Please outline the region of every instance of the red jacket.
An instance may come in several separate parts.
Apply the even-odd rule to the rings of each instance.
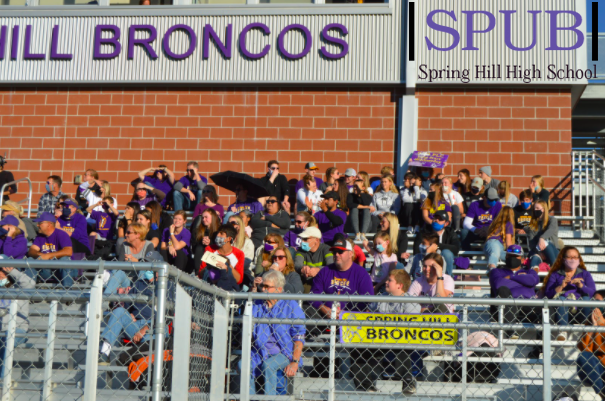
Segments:
[[[230,260],[231,267],[239,273],[240,277],[237,282],[238,286],[242,284],[244,275],[244,264],[245,256],[242,250],[241,250],[232,246],[232,250],[231,254],[224,256],[226,255],[218,254],[221,256],[225,257]],[[205,247],[205,252],[218,253],[218,247],[214,244]],[[203,276],[203,271],[206,267],[206,263],[202,261],[198,272],[198,276],[201,277]]]

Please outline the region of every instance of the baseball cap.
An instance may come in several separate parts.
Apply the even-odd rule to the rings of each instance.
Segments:
[[[483,180],[481,178],[477,177],[473,179],[472,182],[471,186],[473,187],[480,188],[483,186]]]
[[[335,240],[330,250],[338,249],[339,250],[349,251],[353,251],[353,249],[350,243],[346,239],[343,235],[340,234],[335,236]]]
[[[307,227],[303,232],[299,234],[300,239],[301,238],[322,238],[322,234],[320,230],[316,227]]]
[[[305,169],[315,170],[319,169],[314,163],[310,162],[305,164]]]
[[[495,188],[489,188],[486,194],[487,199],[490,200],[498,200],[500,199],[497,191]]]
[[[11,215],[6,215],[0,222],[0,226],[7,225],[19,226],[19,222],[17,218]]]
[[[357,174],[357,173],[354,169],[350,168],[347,168],[345,172],[345,176],[356,176]]]
[[[78,208],[78,205],[74,200],[70,199],[66,199],[59,204],[64,205],[73,206],[77,208]]]
[[[56,220],[55,215],[49,212],[43,212],[37,217],[38,218],[32,221],[37,222],[45,222],[56,223]]]
[[[507,254],[519,256],[524,256],[524,254],[523,250],[521,246],[514,244],[516,245],[512,245],[507,248],[506,253]]]
[[[338,200],[339,202],[340,198],[338,192],[334,191],[329,191],[324,194],[321,195],[321,198],[326,199],[333,198],[331,199]]]
[[[164,260],[160,253],[156,251],[151,251],[146,254],[141,260],[143,262],[164,262]]]
[[[436,211],[433,215],[435,219],[437,219],[447,221],[449,222],[449,216],[447,212],[442,210],[438,210],[440,211]]]

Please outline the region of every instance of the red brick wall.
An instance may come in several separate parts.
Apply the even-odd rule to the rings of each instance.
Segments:
[[[266,162],[274,158],[280,160],[283,173],[290,179],[303,177],[305,162],[314,162],[319,166],[322,179],[326,168],[337,165],[341,172],[350,167],[378,175],[382,165],[394,164],[395,122],[395,105],[388,90],[376,92],[342,89],[274,91],[256,90],[216,90],[126,89],[6,89],[0,89],[0,152],[7,152],[9,161],[7,168],[18,178],[29,176],[34,183],[34,205],[44,190],[47,175],[58,174],[65,180],[64,192],[74,194],[73,177],[91,167],[99,171],[101,179],[108,180],[121,208],[131,197],[132,189],[129,185],[140,170],[165,162],[180,178],[184,173],[187,160],[199,161],[201,173],[206,176],[225,170],[243,171],[261,177],[266,170]],[[233,193],[220,190],[222,204],[227,205]],[[19,192],[26,193],[27,185],[20,185]]]
[[[557,90],[489,89],[475,90],[471,89],[459,90],[421,89],[416,92],[419,103],[419,115],[418,150],[427,150],[451,154],[445,172],[452,177],[462,168],[468,168],[475,177],[480,167],[487,165],[491,166],[494,178],[510,181],[515,195],[529,186],[531,176],[539,174],[545,177],[545,187],[551,191],[551,198],[557,211],[568,215],[571,208],[570,180],[571,162],[571,95],[569,90]]]

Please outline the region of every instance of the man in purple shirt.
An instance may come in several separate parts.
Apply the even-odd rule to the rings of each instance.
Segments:
[[[323,267],[314,278],[311,293],[315,294],[364,295],[374,295],[373,283],[370,276],[364,268],[353,262],[353,248],[343,235],[337,235],[331,250],[334,256],[334,263]],[[351,367],[356,388],[361,391],[375,390],[376,375],[369,364],[353,363]],[[351,357],[353,361],[371,360],[372,356],[372,350],[364,349],[351,349]],[[322,317],[331,318],[331,312],[332,302],[319,302],[312,303]],[[367,308],[365,303],[349,303],[342,300],[341,309],[348,311],[363,311]]]
[[[33,258],[42,260],[61,259],[69,260],[73,252],[72,242],[68,234],[61,230],[56,228],[56,218],[52,213],[44,212],[33,222],[37,222],[39,233],[35,239],[29,249],[28,255]],[[75,269],[58,269],[51,273],[50,269],[35,270],[26,268],[25,273],[31,278],[36,279],[38,274],[45,280],[50,279],[53,275],[60,279],[61,283],[64,287],[68,287],[72,285],[77,272]]]
[[[173,202],[174,211],[183,210],[193,211],[202,198],[202,189],[207,185],[207,179],[200,175],[198,171],[199,167],[198,163],[193,161],[188,163],[187,168],[187,175],[183,176],[179,181],[174,184]]]
[[[164,193],[165,197],[160,202],[164,209],[172,195],[172,191],[175,181],[174,173],[164,165],[159,165],[159,167],[151,167],[140,172],[138,174],[140,180],[150,186]],[[146,175],[153,172],[151,176]]]
[[[471,243],[479,240],[484,241],[487,237],[487,231],[492,222],[498,215],[502,208],[497,190],[490,188],[486,191],[484,199],[472,202],[469,208],[466,216],[463,222],[463,228],[460,234],[462,246],[462,250],[471,250]]]
[[[317,185],[318,190],[319,189],[323,183],[323,180],[317,177],[315,177],[316,173],[319,168],[314,164],[315,163],[310,162],[305,165],[306,176],[307,175],[313,177]],[[304,187],[304,180],[302,179],[297,182],[297,183],[295,187],[295,195],[299,190]]]
[[[57,228],[66,232],[71,239],[74,253],[83,253],[89,256],[91,252],[88,236],[87,225],[87,219],[81,214],[77,213],[78,209],[79,209],[77,203],[71,199],[67,199],[59,204],[63,207],[61,216],[57,220]]]
[[[236,201],[228,207],[228,209],[223,219],[223,224],[228,224],[229,218],[234,215],[238,214],[243,211],[247,210],[253,215],[264,209],[263,205],[255,198],[248,197],[248,190],[242,185],[237,185],[235,189]]]
[[[336,234],[340,233],[344,233],[344,227],[347,217],[345,212],[337,208],[338,203],[340,199],[338,192],[330,191],[321,196],[324,200],[319,203],[321,210],[314,215],[319,228],[322,233],[322,241],[330,246],[334,240]]]

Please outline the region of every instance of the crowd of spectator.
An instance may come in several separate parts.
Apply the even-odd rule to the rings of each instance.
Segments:
[[[185,175],[177,180],[174,173],[163,165],[142,170],[133,182],[134,193],[121,214],[109,182],[100,180],[97,171],[87,170],[73,198],[62,192],[62,177],[49,175],[36,220],[25,220],[21,206],[10,201],[3,202],[0,226],[0,253],[2,257],[76,260],[104,258],[132,262],[162,260],[225,290],[277,293],[343,294],[434,297],[449,298],[455,293],[454,268],[467,268],[469,261],[459,256],[460,250],[470,250],[480,244],[487,258],[492,297],[512,298],[591,299],[597,288],[576,247],[564,246],[559,238],[557,221],[550,213],[550,196],[541,176],[531,176],[529,188],[513,195],[508,182],[495,179],[489,166],[482,167],[472,179],[470,170],[460,170],[455,180],[425,167],[406,172],[398,189],[393,168],[386,166],[372,182],[368,174],[348,167],[342,177],[336,167],[328,168],[323,181],[314,162],[305,164],[305,177],[296,183],[292,197],[287,177],[281,174],[278,160],[267,162],[267,172],[259,181],[269,195],[263,198],[251,197],[245,184],[235,187],[236,202],[224,208],[214,187],[199,172],[197,162],[188,162]],[[305,336],[305,326],[255,325],[251,391],[255,391],[254,377],[265,375],[265,395],[275,394],[277,369],[292,377],[302,365],[301,352]],[[125,335],[137,343],[148,339],[150,311],[134,304],[112,315],[114,329],[108,329],[102,334],[101,359],[106,359],[118,337]],[[331,319],[332,302],[312,302],[304,312],[295,301],[276,300],[254,303],[254,316],[301,318],[309,314]],[[60,269],[56,271],[27,269],[22,273],[7,268],[0,272],[0,282],[20,283],[23,289],[35,282],[55,281],[66,289],[74,284],[76,270]],[[384,302],[370,305],[350,302],[338,305],[339,311],[374,311],[384,313],[453,313],[453,304],[416,304],[389,303],[386,297]],[[365,391],[375,389],[372,367],[380,355],[352,348],[353,357],[365,362],[351,368],[357,388]],[[136,277],[115,271],[106,283],[106,295],[127,287],[145,293],[155,278],[152,272],[141,272]],[[416,387],[410,371],[410,353],[401,350],[395,357],[403,392],[414,393]],[[538,322],[541,314],[532,308],[510,308],[504,312],[505,322]],[[570,315],[569,308],[557,308],[553,316],[554,324],[567,325],[571,319],[583,323],[595,317],[589,309]],[[541,290],[537,290],[539,271],[548,271]],[[206,262],[208,253],[216,257],[214,265]],[[567,333],[560,332],[556,340],[567,340]],[[508,338],[518,338],[518,332],[507,332]],[[366,270],[365,260],[372,257],[372,262]],[[412,249],[407,249],[410,238],[414,237]],[[527,245],[527,254],[519,244]]]

